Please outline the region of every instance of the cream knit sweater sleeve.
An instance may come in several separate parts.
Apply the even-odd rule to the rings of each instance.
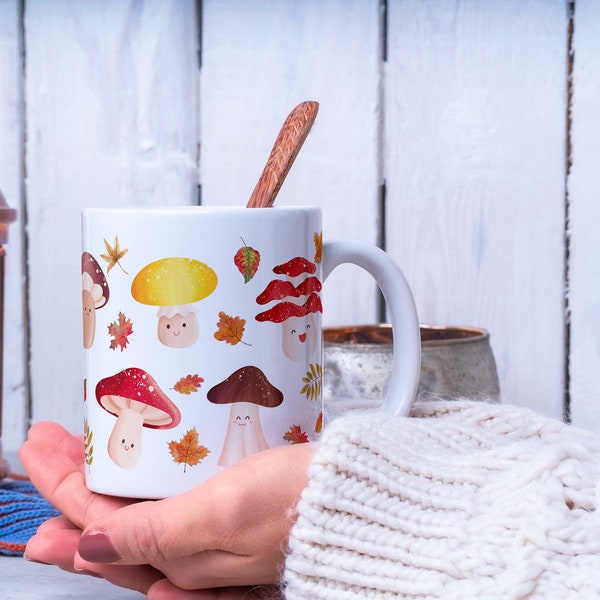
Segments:
[[[462,401],[419,404],[408,419],[396,418],[372,412],[355,413],[335,420],[325,431],[309,473],[309,482],[298,507],[299,517],[293,529],[284,575],[286,600],[352,600],[405,598],[458,600],[515,599],[600,600],[600,513],[597,509],[600,480],[600,445],[593,435],[519,408]]]

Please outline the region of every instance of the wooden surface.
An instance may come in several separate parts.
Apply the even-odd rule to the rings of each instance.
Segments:
[[[260,2],[171,0],[84,2],[29,0],[21,16],[18,0],[0,0],[0,187],[21,218],[9,231],[3,444],[16,450],[31,419],[55,418],[73,430],[81,430],[82,355],[80,338],[79,208],[88,205],[196,203],[200,183],[204,204],[246,204],[285,116],[301,100],[320,101],[318,118],[278,198],[278,204],[317,204],[323,206],[325,236],[361,239],[384,244],[408,276],[422,322],[483,326],[490,330],[505,401],[527,405],[542,413],[560,417],[567,391],[573,422],[600,430],[597,381],[600,370],[600,266],[596,244],[600,185],[597,174],[600,140],[596,101],[600,87],[599,4],[591,0],[578,0],[574,18],[571,122],[567,122],[569,67],[569,3],[565,0],[453,0],[388,0],[386,20],[379,0],[265,0]],[[357,269],[344,267],[332,275],[325,288],[325,321],[332,324],[371,322],[380,316],[375,285]]]
[[[62,571],[56,567],[29,562],[19,557],[2,557],[0,559],[0,571],[3,575],[0,579],[0,597],[4,600],[47,600],[84,599],[95,600],[106,598],[113,600],[140,600],[145,596],[135,591],[119,588],[101,579]]]

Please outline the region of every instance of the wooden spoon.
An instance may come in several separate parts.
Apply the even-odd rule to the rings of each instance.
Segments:
[[[314,101],[305,101],[295,107],[286,119],[276,139],[266,164],[247,204],[247,208],[266,207],[272,206],[284,180],[288,173],[312,126],[318,111],[319,103]]]

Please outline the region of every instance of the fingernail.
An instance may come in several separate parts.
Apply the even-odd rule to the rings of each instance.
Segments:
[[[111,563],[121,559],[121,556],[115,547],[108,532],[104,529],[93,529],[84,533],[80,538],[78,546],[78,553],[85,561],[100,563]]]

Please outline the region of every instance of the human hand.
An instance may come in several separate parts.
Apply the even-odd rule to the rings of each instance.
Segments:
[[[82,437],[72,435],[59,425],[51,422],[41,422],[30,427],[27,440],[19,450],[20,459],[33,483],[44,497],[61,511],[64,515],[49,520],[40,526],[36,534],[28,542],[25,553],[26,559],[56,565],[64,570],[103,577],[117,585],[137,590],[145,593],[154,582],[164,578],[162,574],[147,566],[140,566],[117,569],[110,565],[103,565],[99,568],[76,570],[74,561],[80,537],[86,524],[95,518],[135,502],[135,500],[100,495],[87,490],[84,480],[84,447]]]
[[[194,592],[195,596],[185,595],[180,598],[236,598],[241,591],[222,588],[275,583],[278,579],[290,530],[294,522],[294,507],[306,482],[306,472],[313,451],[308,444],[277,448],[258,454],[222,472],[204,484],[181,496],[154,502],[136,502],[94,494],[85,487],[82,470],[83,452],[81,442],[57,426],[45,423],[34,426],[21,450],[21,459],[35,485],[66,517],[43,526],[27,547],[27,557],[69,568],[70,560],[75,569],[98,574],[115,583],[148,593],[148,599],[179,598],[173,590],[162,596],[162,590],[174,586],[189,590],[221,588],[219,592]],[[261,589],[246,597],[264,598],[267,590]]]

